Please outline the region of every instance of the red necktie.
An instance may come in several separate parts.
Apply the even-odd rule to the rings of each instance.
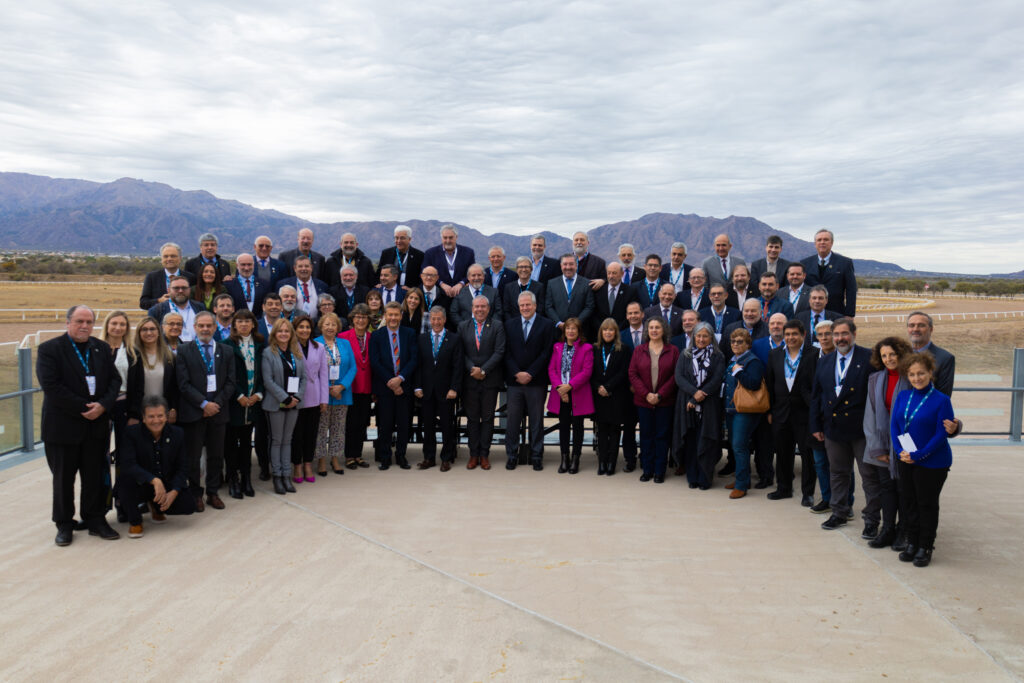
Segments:
[[[307,303],[311,300],[310,299],[308,288],[308,284],[303,281],[302,286],[304,302]]]
[[[400,363],[399,343],[398,342],[397,332],[392,332],[392,341],[393,359],[396,376],[398,374]]]

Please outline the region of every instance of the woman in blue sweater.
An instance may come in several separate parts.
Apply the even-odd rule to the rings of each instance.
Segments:
[[[951,398],[935,389],[932,380],[935,370],[935,361],[929,353],[908,355],[901,363],[902,370],[913,388],[899,393],[892,407],[891,436],[893,447],[899,450],[899,467],[901,507],[906,513],[907,547],[898,557],[901,561],[914,563],[916,567],[925,567],[930,563],[937,529],[939,509],[939,496],[952,462],[952,454],[943,420],[954,420]]]

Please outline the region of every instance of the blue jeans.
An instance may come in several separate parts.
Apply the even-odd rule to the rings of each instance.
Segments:
[[[640,451],[643,473],[648,476],[664,476],[666,472],[669,446],[671,438],[674,408],[672,406],[664,407],[637,407],[640,437]]]
[[[828,459],[825,448],[813,448],[814,463],[819,485],[822,495],[822,500],[827,503],[831,501],[830,472],[830,468]],[[855,474],[851,472],[851,482],[849,498],[849,505],[852,507],[854,499],[855,483]]]
[[[746,492],[750,486],[750,461],[752,436],[762,418],[761,414],[730,412],[726,417],[730,440],[736,461],[735,470],[735,489]]]

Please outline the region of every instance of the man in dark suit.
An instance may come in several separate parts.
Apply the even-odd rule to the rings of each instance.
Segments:
[[[472,317],[459,324],[457,334],[462,343],[465,370],[462,397],[467,420],[467,435],[470,456],[466,469],[474,469],[479,465],[484,470],[490,469],[489,452],[492,440],[497,396],[503,385],[502,365],[506,347],[505,331],[501,323],[490,319],[488,298],[481,295],[472,301]]]
[[[762,321],[767,321],[774,313],[782,313],[789,319],[794,317],[794,310],[785,297],[777,296],[779,285],[778,281],[774,273],[767,272],[762,274],[758,284],[760,293],[759,302],[761,309]]]
[[[558,259],[552,257],[546,256],[546,238],[542,235],[538,234],[531,237],[531,280],[544,284],[554,278],[559,277],[561,273]]]
[[[421,287],[421,272],[424,262],[424,252],[411,246],[412,234],[412,229],[406,225],[395,226],[394,233],[395,246],[384,249],[381,253],[378,263],[377,278],[380,279],[380,268],[385,265],[393,265],[399,270],[398,285],[405,290]]]
[[[290,269],[285,263],[271,256],[273,244],[270,238],[264,234],[257,237],[254,243],[254,264],[256,277],[266,283],[269,291],[277,291],[277,281],[290,276]]]
[[[449,224],[442,227],[440,231],[441,244],[428,248],[424,253],[424,266],[433,266],[438,273],[440,286],[449,297],[454,299],[467,281],[467,272],[470,266],[475,263],[475,252],[470,248],[457,245],[458,230],[454,225]]]
[[[619,246],[618,255],[618,260],[623,270],[623,274],[622,281],[627,287],[632,288],[633,283],[640,280],[645,276],[639,263],[636,263],[636,251],[634,246],[628,243],[624,243]]]
[[[276,292],[268,292],[264,297],[261,315],[257,322],[257,330],[264,338],[270,344],[270,333],[275,322],[281,317],[283,310],[282,297]]]
[[[699,317],[697,312],[691,309],[685,309],[680,317],[681,323],[681,333],[670,338],[671,343],[679,349],[680,353],[684,352],[688,348],[692,347],[693,343],[693,333],[695,328],[699,321]]]
[[[199,244],[200,254],[188,260],[183,267],[183,270],[193,275],[197,282],[200,277],[202,268],[208,264],[213,264],[223,281],[230,281],[231,277],[230,263],[225,259],[221,258],[217,252],[218,248],[218,240],[216,236],[208,232],[199,237]]]
[[[700,319],[711,325],[715,333],[716,343],[721,343],[721,336],[728,325],[741,320],[741,312],[737,309],[729,307],[725,304],[727,296],[726,286],[719,284],[715,284],[708,288],[708,294],[712,305],[698,312]]]
[[[794,318],[803,323],[808,332],[805,337],[805,347],[821,349],[821,345],[818,340],[816,328],[819,322],[829,320],[833,321],[842,316],[826,308],[828,297],[827,289],[822,285],[815,285],[808,290],[808,308],[796,314]]]
[[[461,289],[452,302],[450,309],[451,316],[456,326],[471,318],[473,314],[473,302],[476,297],[483,296],[488,299],[488,319],[496,318],[501,321],[501,300],[496,289],[485,282],[484,269],[478,264],[472,264],[467,271],[467,285]]]
[[[684,309],[676,304],[676,291],[672,283],[663,283],[660,287],[658,295],[659,304],[648,307],[644,312],[645,320],[655,317],[662,317],[668,323],[670,331],[670,338],[680,334],[682,330],[682,324],[681,317]]]
[[[955,356],[947,350],[943,349],[932,343],[931,338],[933,331],[933,321],[930,315],[921,311],[914,311],[907,318],[907,327],[908,335],[911,346],[915,352],[929,352],[936,361],[936,368],[933,379],[933,383],[937,391],[949,396],[953,393],[955,373]]]
[[[170,277],[170,298],[156,304],[148,310],[147,314],[162,323],[164,316],[171,312],[180,314],[183,320],[182,341],[190,341],[195,337],[194,328],[195,314],[206,309],[201,304],[190,299],[190,286],[187,279],[183,274]]]
[[[768,335],[767,325],[761,319],[760,305],[757,299],[747,299],[741,311],[741,320],[725,326],[719,346],[727,360],[732,357],[730,338],[733,331],[740,328],[746,329],[751,336],[753,341]]]
[[[171,276],[184,276],[190,285],[194,285],[196,281],[195,276],[191,273],[182,271],[180,267],[182,255],[180,246],[169,242],[162,245],[159,252],[162,266],[160,270],[150,272],[145,276],[139,303],[141,310],[147,310],[169,298],[169,288]]]
[[[189,462],[189,485],[196,502],[196,511],[204,512],[203,489],[200,482],[202,450],[206,448],[206,503],[217,510],[225,507],[218,494],[224,468],[223,456],[226,428],[229,417],[229,402],[235,399],[235,371],[234,356],[230,347],[213,340],[216,323],[213,314],[203,311],[195,316],[195,341],[180,345],[175,364],[179,390],[178,423],[184,430],[187,457]]]
[[[258,319],[262,312],[262,302],[269,290],[267,283],[261,280],[255,276],[255,259],[252,254],[244,253],[238,256],[236,260],[236,277],[225,283],[225,292],[231,296],[236,310],[249,309]]]
[[[293,263],[294,276],[285,278],[279,281],[277,286],[279,292],[281,287],[288,286],[295,288],[297,297],[296,304],[297,311],[307,314],[314,322],[319,317],[318,300],[319,295],[328,292],[328,283],[313,277],[313,268],[311,259],[304,255],[299,255],[294,258]]]
[[[638,415],[635,407],[630,400],[628,412],[624,417],[622,437],[622,448],[624,460],[623,472],[633,472],[636,467],[637,446],[636,437],[638,421]],[[634,301],[627,305],[626,312],[627,325],[623,328],[620,334],[621,341],[629,350],[631,354],[643,341],[644,315],[639,301]]]
[[[423,430],[423,461],[416,466],[420,469],[428,469],[436,464],[436,448],[438,426],[441,433],[441,472],[449,471],[456,454],[458,442],[455,423],[455,412],[456,400],[462,388],[463,368],[462,342],[445,328],[447,314],[441,306],[435,306],[429,310],[430,329],[419,336],[419,355],[414,395],[421,401],[420,423]]]
[[[341,236],[339,248],[333,251],[326,260],[324,269],[325,281],[329,287],[336,287],[340,282],[340,269],[346,265],[351,265],[357,270],[357,283],[371,289],[377,282],[372,262],[366,254],[359,249],[357,237],[352,233],[346,233]]]
[[[738,264],[733,269],[733,273],[732,278],[728,286],[728,296],[726,302],[728,306],[741,310],[745,301],[749,298],[756,298],[760,293],[756,291],[752,291],[757,288],[750,286],[750,275],[748,267],[744,264]]]
[[[677,293],[677,297],[676,304],[685,310],[687,309],[697,311],[710,307],[711,303],[708,291],[707,282],[704,269],[695,267],[690,270],[689,277],[686,288]]]
[[[687,248],[684,242],[679,241],[673,243],[670,248],[670,261],[662,265],[659,275],[662,282],[668,282],[674,285],[677,293],[681,293],[687,288],[693,267],[684,262],[687,254]]]
[[[142,401],[143,423],[130,425],[125,430],[120,455],[121,476],[118,485],[119,495],[129,523],[129,538],[140,538],[143,534],[142,516],[138,507],[142,504],[148,505],[153,523],[162,523],[167,515],[188,515],[195,512],[195,502],[188,488],[188,466],[185,451],[183,429],[167,423],[168,403],[162,396],[147,396]]]
[[[815,247],[818,253],[802,260],[806,272],[808,285],[823,284],[829,291],[828,309],[852,318],[856,312],[857,284],[852,260],[832,251],[834,236],[830,230],[822,229],[815,234]]]
[[[559,329],[570,316],[579,319],[582,325],[586,325],[593,313],[594,307],[593,294],[590,287],[590,281],[577,274],[576,257],[572,254],[564,254],[559,261],[563,276],[547,282],[545,296],[545,314]]]
[[[784,345],[784,328],[788,319],[783,313],[773,313],[767,321],[768,335],[760,338],[753,341],[751,351],[767,366],[770,359],[771,352]]]
[[[793,497],[795,450],[799,448],[802,466],[801,479],[801,504],[805,507],[812,507],[816,475],[809,425],[809,413],[812,402],[812,390],[818,354],[804,350],[804,325],[795,319],[785,322],[783,334],[784,344],[771,352],[766,373],[766,381],[771,403],[770,419],[776,454],[777,489],[767,495],[768,499],[775,500]]]
[[[661,279],[660,274],[662,267],[660,255],[651,254],[646,257],[644,264],[645,277],[634,281],[632,286],[635,293],[635,300],[639,302],[643,310],[658,303],[658,291],[662,283],[668,281]]]
[[[594,339],[597,327],[607,318],[613,318],[620,329],[626,325],[626,308],[630,302],[635,301],[636,291],[623,282],[623,270],[620,263],[613,261],[608,264],[606,270],[606,284],[594,293],[595,314],[592,319],[591,328],[588,332],[588,338]]]
[[[752,282],[760,282],[760,276],[766,272],[774,273],[781,285],[785,285],[787,269],[790,262],[780,256],[783,244],[782,238],[777,235],[770,235],[767,239],[765,249],[766,257],[754,260],[750,265],[750,274]]]
[[[506,284],[516,281],[518,274],[504,266],[506,255],[504,249],[499,246],[492,246],[488,251],[489,266],[484,269],[484,281],[495,289],[499,294],[499,298]]]
[[[453,332],[456,327],[451,317],[451,307],[452,301],[441,287],[439,281],[439,277],[437,269],[432,266],[426,266],[421,270],[422,289],[424,296],[424,304],[428,310],[435,305],[440,306],[446,310],[447,315],[446,328]]]
[[[799,262],[793,262],[788,264],[785,277],[785,285],[780,280],[780,286],[782,290],[779,295],[788,300],[796,315],[809,308],[809,298],[811,287],[806,284],[806,271],[804,265]]]
[[[110,441],[110,414],[120,390],[120,376],[114,367],[110,347],[104,342],[91,336],[95,320],[93,312],[87,306],[73,306],[66,315],[66,334],[39,344],[37,351],[36,375],[43,394],[41,432],[47,462],[52,474],[52,520],[57,527],[56,544],[64,547],[72,542],[75,523],[74,489],[76,473],[81,477],[80,503],[82,519],[91,534],[110,541],[120,537],[105,520],[105,479],[110,475],[107,457]]]
[[[544,302],[545,286],[543,282],[531,279],[533,270],[531,260],[527,257],[519,257],[516,262],[516,272],[518,276],[516,280],[505,285],[502,291],[501,308],[504,321],[520,318],[520,311],[518,302],[520,294],[526,291],[532,292],[538,302]]]
[[[535,471],[543,470],[543,419],[546,389],[548,383],[547,368],[554,342],[554,325],[546,318],[537,314],[537,296],[528,289],[517,296],[519,315],[506,319],[504,327],[506,346],[504,360],[507,389],[507,415],[505,444],[507,460],[505,469],[514,470],[518,461],[518,436],[524,428],[524,421],[528,418],[530,460]],[[515,288],[514,283],[507,287]]]
[[[715,237],[714,244],[715,255],[707,258],[702,265],[709,283],[716,283],[725,284],[731,281],[736,267],[740,265],[746,266],[745,260],[740,257],[731,254],[733,244],[730,237],[724,233]]]
[[[589,238],[584,232],[578,232],[573,235],[573,252],[576,258],[576,270],[579,275],[587,280],[591,290],[595,291],[604,285],[606,273],[606,262],[600,257],[589,252],[590,245]]]
[[[868,377],[873,371],[870,361],[871,350],[855,345],[856,326],[852,318],[840,318],[833,323],[833,339],[836,351],[820,359],[817,366],[813,388],[809,425],[812,435],[819,440],[824,440],[830,471],[831,502],[832,516],[821,525],[824,530],[833,530],[845,525],[852,514],[849,496],[853,466],[856,461],[861,476],[866,502],[862,514],[865,520],[865,534],[872,524],[877,528],[880,512],[880,488],[877,484],[877,474],[867,471],[875,467],[863,463],[865,440],[863,423],[867,394]]]
[[[369,290],[366,286],[358,284],[358,272],[354,266],[348,265],[341,268],[340,275],[341,281],[339,285],[331,289],[330,293],[335,297],[337,314],[343,319],[347,318],[351,310],[356,304],[363,303]]]
[[[299,229],[297,237],[297,248],[284,251],[278,254],[278,260],[282,262],[288,267],[290,275],[295,275],[294,264],[295,258],[301,255],[309,258],[311,265],[311,277],[320,280],[324,280],[325,264],[326,260],[323,254],[313,250],[314,234],[312,230],[308,228]]]
[[[378,436],[376,445],[380,471],[389,469],[392,458],[392,433],[397,432],[394,450],[395,461],[401,469],[410,469],[406,456],[411,422],[412,400],[419,355],[416,330],[400,325],[402,316],[401,305],[394,301],[384,305],[384,325],[370,336],[369,351],[373,393],[377,398],[377,422]]]

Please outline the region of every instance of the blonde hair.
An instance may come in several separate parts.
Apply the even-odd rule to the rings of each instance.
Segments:
[[[302,352],[298,344],[298,340],[291,322],[282,317],[274,323],[270,332],[268,343],[277,349],[281,349],[277,339],[277,333],[282,328],[286,326],[290,334],[289,351],[295,355],[302,355]]]
[[[124,318],[126,325],[125,335],[122,340],[122,345],[130,361],[134,361],[136,356],[132,343],[132,332],[131,323],[126,313],[120,310],[114,310],[105,317],[103,323],[101,337],[102,341],[109,341],[108,336],[108,325],[111,320],[118,317]]]

